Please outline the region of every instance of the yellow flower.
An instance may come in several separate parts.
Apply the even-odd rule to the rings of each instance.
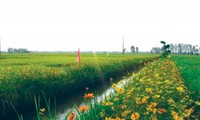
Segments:
[[[115,96],[114,101],[118,101],[120,99],[116,97]]]
[[[111,102],[107,102],[106,101],[105,106],[112,106],[114,104]]]
[[[184,120],[183,117],[178,116],[178,115],[179,114],[174,111],[172,111],[171,114],[172,115],[174,120]]]
[[[184,88],[180,86],[176,88],[178,92],[184,92]]]
[[[106,117],[105,120],[114,120],[110,117]]]
[[[173,99],[171,98],[167,100],[169,104],[171,104],[175,103]]]
[[[152,107],[156,107],[157,105],[157,103],[156,102],[152,102],[151,105]]]
[[[156,109],[155,108],[157,105],[157,103],[153,102],[146,108],[148,111],[151,111],[155,114],[156,113]]]
[[[147,88],[145,89],[147,93],[153,93],[151,88]]]
[[[121,88],[121,87],[117,89],[117,91],[119,94],[123,94],[125,92],[124,88]]]
[[[148,97],[144,97],[143,99],[142,97],[141,104],[146,104],[148,99],[150,98]]]
[[[156,114],[157,110],[155,107],[152,112],[154,113],[152,114]]]
[[[136,97],[136,103],[137,105],[141,104],[140,100],[141,99]]]
[[[184,113],[185,111],[184,116],[184,117],[189,118],[189,117],[194,110],[191,108],[189,109],[185,109]]]
[[[177,113],[174,111],[172,111],[171,114],[175,120],[176,119],[178,118],[178,113]]]
[[[116,84],[112,84],[112,88],[116,88],[117,85]]]
[[[45,108],[41,108],[43,109],[39,109],[41,110],[39,111],[43,113],[47,111],[46,110]]]
[[[176,119],[174,120],[184,120],[182,116],[181,118],[180,116]]]
[[[137,111],[135,114],[134,112],[131,116],[131,120],[138,120],[140,117],[140,115]]]

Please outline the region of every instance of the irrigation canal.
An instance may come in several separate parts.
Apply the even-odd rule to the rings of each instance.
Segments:
[[[60,99],[62,100],[57,101],[56,104],[56,113],[57,111],[58,116],[57,116],[59,120],[63,120],[68,113],[69,112],[72,110],[75,105],[78,106],[84,104],[84,94],[86,93],[86,89],[83,89],[77,92],[73,93],[73,90],[71,94],[71,95],[62,96],[64,97]],[[128,75],[114,80],[112,80],[112,77],[110,80],[101,82],[97,85],[90,86],[88,92],[90,92],[94,93],[94,96],[97,97],[98,100],[101,100],[105,98],[105,96],[113,92],[112,85],[114,83],[118,83],[118,82],[122,83],[119,85],[123,85],[123,84],[131,79],[131,77],[132,76]],[[33,111],[28,113],[24,114],[23,115],[24,120],[37,120],[37,118],[34,108]],[[52,108],[52,112],[54,112],[55,110],[54,108]]]
[[[120,82],[120,84],[118,85],[122,86],[128,81],[131,79],[131,76],[125,76],[127,77],[123,77],[123,79],[118,79],[118,80],[114,82],[110,81],[106,82],[103,83],[98,86],[94,87],[91,88],[91,91],[93,91],[95,96],[96,96],[98,101],[99,101],[105,98],[107,94],[108,95],[111,94],[113,91],[112,87],[111,87],[113,82],[114,83]],[[74,105],[75,105],[79,106],[84,104],[83,102],[83,98],[85,91],[82,92],[82,93],[76,96],[73,96],[72,99],[63,104],[64,105],[59,106],[60,109],[57,111],[59,112],[58,117],[59,120],[63,120],[68,113],[72,110]]]

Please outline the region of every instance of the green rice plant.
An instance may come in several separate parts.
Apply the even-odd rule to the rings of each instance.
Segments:
[[[106,54],[81,54],[81,63],[75,63],[75,54],[3,54],[4,58],[0,60],[0,106],[2,109],[0,112],[0,116],[5,114],[9,114],[13,111],[11,106],[9,102],[13,103],[17,110],[21,109],[25,109],[26,106],[33,106],[34,104],[33,100],[35,96],[41,96],[44,94],[40,91],[44,91],[47,98],[52,98],[61,96],[73,90],[78,90],[85,87],[89,85],[95,85],[99,82],[103,82],[107,80],[111,77],[114,78],[119,76],[125,74],[131,70],[138,68],[143,62],[141,61],[149,61],[160,56],[158,55],[128,55],[110,54],[108,58]],[[46,98],[40,98],[41,101],[44,102]]]

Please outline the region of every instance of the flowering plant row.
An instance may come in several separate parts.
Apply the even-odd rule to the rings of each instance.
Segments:
[[[85,105],[84,109],[79,106],[76,111],[72,111],[71,113],[66,116],[66,119],[72,120],[76,119],[85,120],[137,120],[144,120],[148,119],[153,120],[176,120],[193,119],[197,119],[194,113],[196,113],[195,108],[196,106],[200,106],[200,101],[194,101],[190,96],[190,92],[184,84],[183,80],[176,66],[173,62],[168,59],[164,60],[158,60],[151,63],[147,63],[143,69],[139,73],[133,74],[131,80],[123,86],[119,86],[118,84],[113,84],[112,86],[114,90],[113,94],[109,95],[103,100],[99,102],[95,99],[92,99],[90,103]],[[91,93],[87,95],[92,97],[85,97],[85,99],[90,99],[95,95]]]

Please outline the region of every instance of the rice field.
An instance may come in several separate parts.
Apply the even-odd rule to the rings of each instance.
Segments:
[[[58,98],[67,93],[71,93],[72,91],[80,89],[89,86],[87,85],[98,84],[100,82],[126,74],[132,70],[138,69],[143,63],[159,57],[159,55],[137,54],[127,54],[123,55],[119,54],[95,54],[97,53],[89,54],[81,54],[81,59],[80,63],[76,63],[76,53],[68,54],[61,53],[53,54],[46,54],[1,54],[0,65],[0,106],[1,110],[0,112],[0,116],[5,116],[9,115],[14,112],[12,105],[14,106],[19,113],[22,111],[34,106],[34,96],[43,96],[44,93],[47,98]],[[45,101],[43,97],[41,97],[41,101]]]
[[[27,100],[35,100],[36,111],[38,120],[46,120],[57,119],[55,106],[55,113],[51,113],[50,108],[50,104],[46,98],[51,96],[60,94],[61,96],[66,91],[70,93],[75,89],[86,88],[85,93],[83,96],[85,103],[79,106],[76,106],[67,113],[64,120],[186,120],[200,120],[200,108],[199,85],[199,62],[200,56],[178,55],[173,55],[165,59],[157,59],[160,55],[133,55],[129,54],[125,55],[110,54],[112,55],[100,54],[83,54],[81,58],[81,63],[77,64],[76,61],[76,55],[71,54],[66,58],[66,54],[42,55],[32,55],[28,56],[20,55],[15,56],[17,60],[12,60],[13,55],[5,55],[4,60],[3,58],[4,64],[0,63],[1,67],[0,71],[1,91],[1,96],[10,100],[22,100],[21,98],[28,103]],[[105,99],[99,101],[95,95],[95,91],[89,91],[86,85],[94,84],[98,81],[111,79],[115,80],[116,75],[121,75],[129,71],[138,68],[142,69],[138,72],[133,72],[129,81],[123,84],[121,81],[116,84],[112,84],[113,93],[105,95]],[[45,99],[46,106],[41,107],[40,105],[41,97],[33,97],[37,95],[41,95],[41,91],[37,90],[42,90],[47,96]],[[5,101],[1,102],[2,106],[6,105]],[[24,117],[17,117],[21,120]],[[52,86],[55,90],[51,90]],[[26,93],[19,92],[21,90]],[[19,102],[17,104],[21,105]]]

